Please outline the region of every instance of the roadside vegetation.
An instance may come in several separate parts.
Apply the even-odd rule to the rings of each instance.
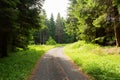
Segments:
[[[28,77],[32,71],[32,70],[40,57],[47,51],[52,48],[53,48],[57,46],[61,46],[59,45],[51,45],[53,46],[47,45],[48,46],[44,45],[32,45],[28,47],[30,48],[29,49],[25,51],[23,50],[19,51],[15,53],[11,53],[9,56],[9,57],[4,58],[0,58],[0,80],[27,80]]]
[[[81,70],[90,76],[94,80],[120,80],[120,48],[114,47],[102,47],[98,45],[94,44],[87,44],[86,42],[82,41],[78,41],[78,42],[68,45],[64,48],[64,50],[65,54],[69,56],[80,68]]]

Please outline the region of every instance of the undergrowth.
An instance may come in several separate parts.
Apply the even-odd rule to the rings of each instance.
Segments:
[[[116,51],[112,50],[113,49],[118,50],[117,48],[115,49],[115,47],[100,47],[99,45],[93,44],[88,44],[83,41],[81,41],[68,45],[64,48],[64,52],[77,64],[80,68],[81,69],[87,74],[94,80],[120,80],[120,56],[118,51],[114,52]],[[114,54],[111,54],[112,53]]]
[[[29,45],[29,50],[16,52],[17,53],[11,53],[9,57],[4,58],[0,58],[0,80],[27,80],[27,79],[31,72],[34,67],[34,66],[40,57],[48,50],[56,46],[54,45],[51,46],[47,45],[48,46],[43,45],[39,45],[35,46],[36,45],[31,45],[30,47]]]

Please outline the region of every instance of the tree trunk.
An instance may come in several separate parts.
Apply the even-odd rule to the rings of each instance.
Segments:
[[[120,29],[119,18],[119,14],[117,6],[114,6],[114,31],[116,39],[116,46],[119,47],[120,47]]]
[[[115,28],[116,32],[115,31],[116,39],[116,43],[117,47],[120,47],[120,27],[119,29],[118,25],[116,25],[116,30]]]
[[[2,34],[2,38],[1,51],[1,57],[7,57],[8,56],[7,52],[8,42],[8,33],[4,32]]]

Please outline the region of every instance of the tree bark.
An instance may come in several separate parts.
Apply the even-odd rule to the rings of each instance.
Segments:
[[[116,39],[116,46],[119,47],[120,47],[120,27],[119,18],[119,14],[117,6],[114,6],[114,31]]]
[[[2,38],[1,51],[1,57],[7,57],[8,55],[7,51],[8,49],[8,33],[4,32],[2,34]]]

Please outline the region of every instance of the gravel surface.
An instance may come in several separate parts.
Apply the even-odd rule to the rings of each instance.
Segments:
[[[63,54],[63,48],[61,47],[57,47],[59,48],[55,48],[47,52],[38,63],[37,66],[32,74],[30,79],[28,80],[91,80],[89,79],[88,78],[88,77],[80,71],[78,67],[66,56]]]

